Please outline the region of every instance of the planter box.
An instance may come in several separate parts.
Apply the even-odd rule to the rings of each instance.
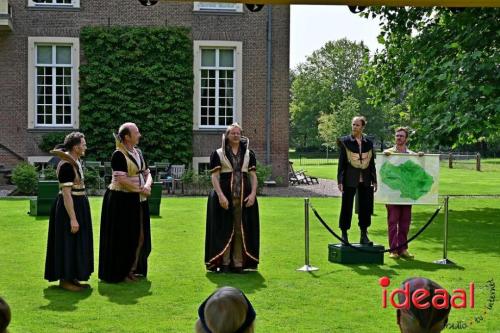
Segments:
[[[54,201],[59,193],[59,185],[58,181],[49,181],[40,180],[38,183],[38,191],[36,199],[30,199],[30,210],[29,214],[33,216],[48,216]]]
[[[154,182],[151,187],[151,195],[148,199],[149,208],[150,212],[150,215],[155,216],[159,216],[160,214],[160,210],[162,191],[162,186],[163,186],[162,182]]]

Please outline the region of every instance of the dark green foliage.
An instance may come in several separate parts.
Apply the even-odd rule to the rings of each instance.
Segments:
[[[38,146],[41,150],[48,153],[51,150],[58,144],[62,144],[64,142],[65,136],[70,133],[68,132],[52,132],[42,135],[42,139]]]
[[[49,166],[43,170],[44,180],[58,180],[55,167]]]
[[[36,168],[32,165],[25,162],[22,162],[15,167],[12,174],[12,179],[13,183],[17,186],[18,191],[24,194],[33,194],[37,191],[38,174]]]
[[[116,132],[120,124],[128,121],[136,122],[143,136],[139,145],[147,160],[151,162],[167,159],[173,163],[187,163],[192,157],[192,100],[193,92],[192,43],[187,28],[170,28],[116,27],[110,28],[88,27],[81,30],[82,46],[86,60],[80,67],[80,96],[81,128],[86,137],[88,149],[87,155],[96,160],[108,160],[115,147],[112,132]]]
[[[370,103],[388,111],[394,122],[394,126],[401,125],[401,120],[406,121],[403,125],[410,125],[415,131],[413,138],[419,146],[431,148],[442,146],[458,147],[465,144],[486,143],[491,144],[499,141],[500,111],[500,73],[498,67],[500,60],[499,45],[500,19],[500,8],[468,8],[456,14],[445,8],[418,8],[372,7],[364,16],[379,17],[382,21],[379,41],[386,47],[375,55],[370,68],[365,75],[363,82],[370,96]]]
[[[256,174],[258,182],[258,191],[260,194],[264,185],[264,181],[268,180],[272,173],[272,165],[265,165],[258,162],[257,161]]]
[[[99,188],[99,183],[100,179],[99,170],[94,168],[86,168],[84,174],[84,180],[85,186],[87,190],[95,190]]]

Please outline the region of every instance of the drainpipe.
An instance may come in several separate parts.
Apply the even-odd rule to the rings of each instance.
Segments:
[[[265,126],[265,134],[266,148],[265,161],[266,165],[271,164],[271,113],[272,91],[272,84],[271,86],[272,78],[272,4],[267,6],[267,68],[266,91],[266,103]]]

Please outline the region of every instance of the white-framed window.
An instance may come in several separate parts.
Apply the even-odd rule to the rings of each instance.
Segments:
[[[192,158],[193,172],[196,174],[201,174],[209,170],[210,159],[209,155],[205,157],[194,157]]]
[[[238,13],[243,12],[243,5],[240,3],[234,3],[214,2],[195,2],[193,3],[194,9],[194,11],[203,11],[214,12],[212,11],[221,12],[236,12]]]
[[[194,41],[194,68],[195,74],[194,101],[194,118],[193,116],[194,129],[224,128],[236,121],[241,122],[241,92],[242,70],[241,66],[242,60],[241,50],[242,42],[214,41]]]
[[[80,0],[28,0],[28,7],[60,7],[65,8],[63,7],[74,8],[79,8],[80,6]]]
[[[79,128],[78,95],[79,38],[52,37],[28,37],[29,46],[28,51],[29,58],[28,81],[28,128],[39,128],[54,127]]]

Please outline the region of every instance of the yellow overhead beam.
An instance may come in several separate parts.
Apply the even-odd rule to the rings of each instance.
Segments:
[[[361,6],[395,6],[399,7],[403,6],[426,7],[432,7],[436,6],[441,7],[500,7],[500,0],[226,0],[222,1],[212,0],[205,0],[202,2],[223,2],[256,4],[295,4],[312,5],[316,4],[325,5],[338,5]],[[159,0],[165,2],[174,0]]]

